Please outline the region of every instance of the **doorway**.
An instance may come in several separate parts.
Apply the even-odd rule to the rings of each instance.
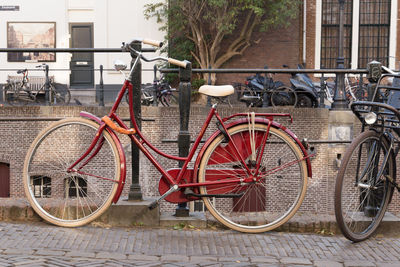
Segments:
[[[9,198],[10,196],[10,165],[5,163],[1,163],[0,161],[0,197],[3,198]]]
[[[70,65],[71,72],[70,77],[70,86],[74,88],[93,88],[94,84],[94,60],[93,53],[85,53],[77,52],[72,54]],[[70,33],[71,37],[70,48],[93,48],[93,24],[89,23],[81,24],[83,23],[78,24],[74,23],[70,25]]]

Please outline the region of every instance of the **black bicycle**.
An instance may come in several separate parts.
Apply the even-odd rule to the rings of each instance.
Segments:
[[[21,80],[7,80],[7,82],[4,86],[4,91],[5,99],[8,104],[15,106],[21,106],[29,104],[38,103],[38,95],[46,92],[46,81],[37,89],[33,89],[29,81],[28,69],[22,69],[17,71],[17,74],[22,74]],[[49,103],[52,105],[60,104],[61,105],[67,105],[70,101],[71,96],[69,89],[61,85],[56,87],[53,81],[50,78],[48,82],[49,99]],[[42,65],[36,66],[36,68],[46,69],[46,64],[43,63]]]
[[[355,242],[365,240],[373,234],[379,225],[391,200],[394,188],[400,189],[396,179],[396,157],[400,147],[398,141],[400,134],[400,75],[384,68],[388,72],[380,77],[371,101],[356,101],[351,104],[352,111],[362,123],[362,133],[352,141],[344,156],[336,179],[335,196],[335,213],[338,226],[345,237]]]
[[[157,99],[157,103],[161,103],[164,106],[168,107],[172,105],[178,105],[178,99],[175,95],[176,91],[176,88],[172,88],[168,81],[167,82],[163,76],[161,78],[156,80],[152,83],[148,83],[142,86],[141,91],[141,104],[147,106],[151,106],[154,102],[154,91]],[[127,103],[129,103],[128,94],[126,94],[125,97]]]

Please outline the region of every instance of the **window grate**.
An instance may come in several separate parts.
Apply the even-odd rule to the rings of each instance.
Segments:
[[[321,47],[321,68],[336,68],[337,65],[339,33],[339,1],[335,0],[323,0],[322,2]],[[345,1],[344,12],[344,44],[343,48],[344,64],[344,68],[350,68],[351,56],[352,27],[353,1]]]
[[[389,50],[391,6],[391,0],[360,0],[360,12],[359,33],[358,68],[365,68],[369,61],[376,60],[387,66],[389,62]]]

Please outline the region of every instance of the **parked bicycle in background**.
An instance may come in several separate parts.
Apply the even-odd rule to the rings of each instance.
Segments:
[[[144,84],[141,89],[142,91],[141,101],[142,105],[148,106],[153,105],[154,101],[154,92],[156,93],[157,103],[161,103],[162,105],[167,107],[173,105],[178,105],[178,98],[173,94],[176,93],[176,88],[172,88],[168,81],[166,80],[164,75],[162,74],[160,79],[155,79],[153,83]]]
[[[47,88],[46,86],[46,82],[44,82],[37,88],[32,88],[30,82],[28,73],[28,69],[22,69],[17,71],[17,74],[22,74],[21,80],[17,79],[13,80],[9,79],[3,88],[5,99],[7,103],[14,106],[18,106],[39,103],[39,95],[44,97],[47,89],[48,90],[49,100],[50,105],[67,105],[70,101],[71,96],[69,89],[61,85],[56,87],[53,80],[49,78]],[[46,71],[46,66],[48,66],[44,63],[35,67]]]

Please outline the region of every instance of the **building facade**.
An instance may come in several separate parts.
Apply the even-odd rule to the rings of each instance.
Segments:
[[[89,0],[85,1],[73,0],[60,0],[56,1],[46,0],[31,1],[27,0],[10,1],[0,0],[0,48],[78,48],[82,47],[97,48],[120,48],[122,42],[126,42],[134,38],[146,38],[159,40],[163,39],[164,34],[158,30],[159,26],[154,19],[147,20],[143,13],[145,5],[155,0],[134,1],[126,0]],[[0,53],[0,84],[5,83],[8,75],[16,75],[15,70],[24,68],[33,69],[38,65],[45,63],[49,65],[51,75],[55,77],[55,82],[68,85],[72,88],[82,88],[93,89],[100,79],[98,70],[101,64],[105,70],[103,76],[104,84],[121,84],[123,80],[120,73],[112,70],[114,60],[121,59],[128,64],[131,59],[128,53],[40,53]],[[143,81],[150,83],[153,79],[153,71],[144,72]],[[33,71],[30,75],[41,76],[45,74],[41,71]],[[152,69],[153,64],[143,64],[143,69]]]

